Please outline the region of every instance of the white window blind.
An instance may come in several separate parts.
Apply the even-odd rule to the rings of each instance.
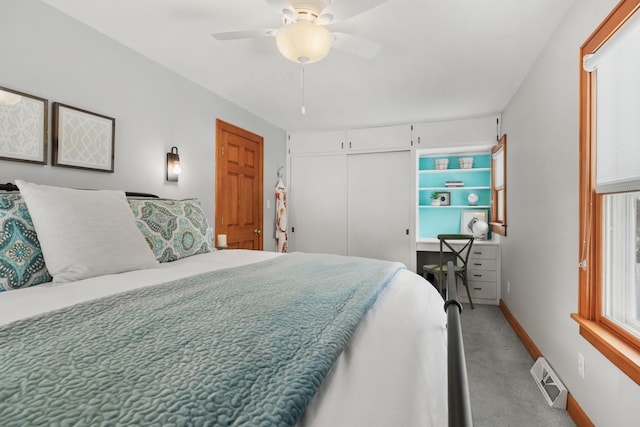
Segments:
[[[597,70],[596,79],[596,145],[597,150],[596,173],[596,193],[610,193],[636,191],[640,190],[640,13],[636,13],[619,31],[592,55],[586,56],[583,61],[586,72]]]
[[[494,181],[494,186],[496,190],[500,190],[504,188],[504,149],[500,148],[499,150],[492,154],[492,158],[494,161],[494,174],[495,172]]]

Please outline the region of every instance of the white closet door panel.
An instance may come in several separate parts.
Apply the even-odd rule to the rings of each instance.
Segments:
[[[330,253],[342,255],[347,255],[347,198],[346,175],[347,161],[345,155],[318,155],[310,156],[291,157],[290,182],[289,196],[288,200],[290,216],[289,223],[290,251],[296,251],[322,253]]]
[[[406,231],[411,225],[412,194],[411,175],[411,155],[409,151],[362,154],[348,155],[348,255],[403,262],[408,267],[411,262],[411,240]]]
[[[337,153],[345,150],[345,131],[324,131],[320,132],[293,132],[289,133],[289,149],[291,155],[301,154],[322,153]]]

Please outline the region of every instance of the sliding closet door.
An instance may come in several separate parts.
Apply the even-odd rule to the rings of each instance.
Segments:
[[[411,226],[412,191],[411,176],[411,155],[409,151],[362,154],[348,154],[348,255],[403,262],[406,266],[410,266],[411,258],[411,239],[407,232]]]
[[[289,211],[290,251],[295,251],[338,254],[347,255],[347,198],[346,175],[347,157],[343,154],[329,155],[298,156],[290,158],[290,168]]]

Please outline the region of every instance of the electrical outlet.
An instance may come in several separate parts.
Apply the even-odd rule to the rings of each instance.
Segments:
[[[584,357],[582,353],[578,353],[578,372],[581,378],[582,376],[583,380],[585,376],[585,364]]]
[[[510,281],[507,281],[507,293],[510,293],[510,290],[511,286]]]

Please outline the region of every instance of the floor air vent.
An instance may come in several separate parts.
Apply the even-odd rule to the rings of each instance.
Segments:
[[[557,376],[543,357],[539,357],[536,361],[530,371],[538,387],[549,405],[556,408],[566,409],[567,390]]]

